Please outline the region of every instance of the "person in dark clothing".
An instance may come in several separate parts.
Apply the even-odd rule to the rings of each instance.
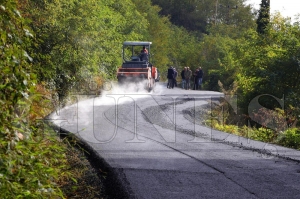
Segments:
[[[202,82],[204,73],[201,67],[199,67],[199,70],[197,75],[198,79],[198,84],[200,91],[202,88]]]
[[[148,51],[144,45],[143,48],[141,51],[141,53],[146,53],[148,56]]]
[[[176,80],[178,73],[176,70],[176,68],[174,68],[174,73],[173,84],[173,88],[174,86],[177,87],[177,80]]]
[[[140,61],[148,61],[148,51],[144,45],[143,48],[140,53],[139,58],[140,56]]]
[[[185,66],[181,73],[182,83],[182,89],[185,89],[186,81],[185,80],[185,76],[184,75],[187,68]]]
[[[168,70],[167,79],[168,77],[168,83],[167,88],[171,89],[172,88],[174,87],[174,81],[173,83],[174,78],[174,74],[175,74],[174,70],[172,66],[170,66]]]
[[[193,90],[198,90],[199,83],[198,79],[199,81],[198,72],[199,74],[199,69],[196,69],[196,70],[193,75],[194,77],[194,85]]]
[[[187,69],[184,74],[186,83],[186,90],[190,90],[190,81],[192,74],[192,72],[188,66]]]

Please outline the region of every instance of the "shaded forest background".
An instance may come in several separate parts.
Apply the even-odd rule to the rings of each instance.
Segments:
[[[300,88],[300,21],[293,22],[277,14],[269,16],[267,7],[257,11],[245,4],[246,0],[154,0],[150,1],[130,0],[5,0],[0,2],[0,60],[1,64],[0,95],[1,110],[0,123],[0,196],[24,197],[28,196],[41,197],[63,194],[55,182],[59,181],[61,169],[65,164],[61,146],[48,130],[41,128],[41,120],[48,114],[64,104],[70,94],[98,94],[104,82],[115,80],[116,69],[121,65],[121,48],[123,41],[137,40],[144,41],[152,41],[153,64],[160,69],[162,76],[170,65],[175,66],[179,71],[185,66],[189,66],[193,70],[201,66],[204,70],[204,86],[205,90],[221,91],[230,96],[237,95],[238,110],[228,108],[228,112],[234,112],[235,117],[230,116],[226,117],[226,124],[240,124],[241,117],[258,128],[263,128],[255,138],[268,138],[270,143],[279,138],[281,144],[295,148],[300,148],[300,134],[298,129]],[[250,107],[251,102],[257,99],[261,107]],[[262,5],[267,5],[267,0],[262,0]]]

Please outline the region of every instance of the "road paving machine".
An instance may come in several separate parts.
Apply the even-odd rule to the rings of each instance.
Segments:
[[[154,88],[155,83],[158,79],[158,69],[151,64],[151,51],[150,47],[153,42],[143,41],[125,41],[123,44],[123,53],[122,51],[123,62],[121,67],[117,69],[117,78],[120,85],[133,82],[145,82],[145,89],[150,91]]]

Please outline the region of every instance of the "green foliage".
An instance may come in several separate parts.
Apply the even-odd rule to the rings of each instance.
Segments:
[[[276,144],[296,149],[300,149],[300,133],[299,128],[287,128],[287,117],[288,117],[282,109],[277,109],[274,111],[268,109],[262,108],[256,113],[251,117],[255,121],[260,121],[261,126],[257,128],[258,127],[254,127],[243,125],[237,125],[236,121],[230,119],[233,115],[228,108],[228,105],[223,102],[219,104],[221,105],[214,106],[212,110],[209,114],[210,116],[206,123],[212,128],[225,132],[248,138],[264,142]]]
[[[168,56],[169,53],[172,52],[170,42],[173,32],[171,28],[171,23],[167,17],[161,17],[158,13],[161,9],[157,6],[153,6],[150,1],[146,1],[132,0],[137,10],[143,18],[140,21],[144,20],[148,22],[142,22],[148,24],[143,35],[143,40],[148,41],[152,41],[151,54],[151,61],[154,66],[158,67],[161,72],[166,71],[167,69],[167,65],[170,64],[170,60]]]
[[[285,107],[297,107],[296,102],[300,99],[295,95],[299,94],[299,58],[300,43],[299,36],[300,31],[299,24],[292,25],[287,21],[279,16],[275,16],[270,25],[269,33],[263,37],[259,37],[256,33],[252,31],[247,34],[246,37],[239,42],[237,57],[239,58],[238,62],[241,67],[237,76],[237,80],[239,84],[241,97],[239,106],[247,108],[250,101],[259,95],[266,94],[272,95],[278,98],[285,97]],[[270,107],[269,99],[264,100],[262,99],[261,104],[269,108],[273,109],[277,107],[275,103]]]
[[[185,29],[172,25],[167,17],[163,17],[158,14],[161,9],[157,6],[153,6],[150,2],[145,2],[137,0],[132,0],[135,4],[137,9],[145,18],[149,23],[144,39],[154,42],[151,50],[153,57],[153,64],[158,67],[162,74],[166,72],[170,64],[178,68],[187,65],[194,69],[199,66],[198,62],[199,62],[197,49],[199,49],[200,45],[199,41],[195,35],[189,32]]]
[[[176,27],[174,27],[176,26],[172,27],[173,32],[172,32],[170,44],[169,44],[171,48],[169,52],[168,51],[168,56],[171,61],[172,64],[177,67],[182,66],[189,66],[192,71],[199,67],[199,60],[198,56],[199,52],[198,50],[200,47],[199,42],[196,37],[188,33],[185,29]]]
[[[255,129],[255,127],[253,131],[252,129],[250,133],[248,133],[248,138],[252,139],[269,143],[274,143],[274,140],[275,142],[277,136],[276,131],[269,129],[265,128],[261,128]]]
[[[245,6],[245,0],[233,0],[219,1],[218,6],[216,1],[206,0],[183,0],[179,1],[173,0],[152,0],[153,3],[160,6],[162,9],[160,13],[165,16],[170,16],[170,21],[177,26],[186,28],[189,31],[197,31],[199,35],[210,32],[208,27],[218,24],[225,24],[232,25],[241,29],[247,29],[253,26],[253,16],[251,12],[251,8],[249,6]]]
[[[280,134],[280,135],[277,142],[282,145],[288,147],[296,149],[300,149],[300,132],[298,128],[292,128],[290,129],[289,129]]]
[[[0,85],[1,89],[0,96],[0,164],[0,198],[47,198],[62,197],[62,194],[55,182],[60,175],[66,175],[60,172],[64,166],[64,152],[57,139],[57,135],[53,136],[53,132],[46,128],[37,121],[30,120],[31,113],[31,109],[30,105],[35,94],[36,77],[32,70],[33,60],[29,53],[32,42],[33,34],[27,25],[25,20],[17,9],[17,4],[14,0],[9,0],[1,3],[0,8],[0,28],[1,32],[0,47],[0,58],[1,76]]]
[[[237,70],[237,62],[235,58],[235,54],[233,50],[236,44],[236,40],[226,36],[216,35],[208,35],[203,38],[201,45],[199,49],[200,53],[199,65],[201,65],[206,75],[204,77],[204,81],[208,81],[207,85],[207,89],[217,91],[219,91],[218,83],[219,79],[223,84],[227,86],[232,84],[236,76]]]
[[[250,128],[246,126],[240,127],[239,127],[235,125],[228,125],[224,124],[224,125],[217,123],[211,123],[214,125],[211,127],[221,131],[233,134],[245,137],[255,140],[270,143],[277,144],[282,146],[296,149],[300,149],[300,132],[298,128],[294,128],[288,129],[287,130],[280,133],[277,132],[271,129],[263,128]]]
[[[65,168],[66,162],[63,148],[59,142],[58,142],[56,134],[50,134],[51,130],[44,128],[39,124],[36,126],[30,126],[30,135],[25,135],[29,133],[22,130],[16,134],[17,138],[5,144],[5,140],[1,142],[2,147],[6,145],[5,149],[6,151],[1,152],[1,158],[2,162],[1,167],[1,180],[0,178],[1,185],[0,194],[1,198],[25,198],[30,196],[30,198],[54,198],[59,196],[62,197],[62,194],[56,182],[60,177],[67,174],[61,172],[67,168]],[[20,128],[25,129],[21,125]]]
[[[39,81],[47,82],[48,88],[57,91],[60,100],[69,94],[70,90],[77,90],[81,87],[90,83],[95,77],[100,76],[106,79],[114,79],[116,70],[121,63],[121,48],[123,40],[141,40],[146,31],[148,24],[141,14],[136,9],[134,5],[130,0],[126,0],[121,2],[112,0],[108,1],[94,1],[86,0],[82,1],[76,0],[69,1],[65,0],[58,0],[54,1],[29,1],[23,8],[26,13],[32,21],[31,25],[36,34],[37,43],[33,48],[34,58],[36,62],[34,69],[38,75]]]
[[[220,130],[220,131],[229,133],[239,135],[238,128],[239,130],[238,126],[234,125],[221,125],[217,123],[214,125],[214,128]]]
[[[263,107],[257,110],[255,108],[247,117],[247,126],[243,124],[246,122],[241,122],[242,118],[236,113],[240,110],[235,110],[233,106],[236,104],[236,99],[230,97],[233,97],[238,88],[235,81],[233,85],[229,90],[226,90],[221,82],[219,82],[219,85],[225,95],[226,100],[222,100],[218,103],[212,103],[212,107],[211,111],[207,113],[209,119],[206,122],[207,125],[218,130],[234,134],[255,140],[282,145],[283,146],[298,149],[300,148],[300,135],[299,128],[295,128],[298,121],[297,117],[294,116],[295,109],[293,107],[289,107],[288,111],[279,108],[275,108],[275,110]]]

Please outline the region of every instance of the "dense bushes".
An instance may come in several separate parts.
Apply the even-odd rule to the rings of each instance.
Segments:
[[[298,128],[292,128],[283,132],[283,133],[279,135],[277,143],[287,147],[298,149],[300,150],[300,132]]]
[[[300,82],[299,74],[300,30],[299,22],[293,24],[287,19],[282,18],[278,13],[272,17],[268,26],[263,34],[258,34],[255,30],[251,29],[247,30],[243,35],[238,36],[230,34],[226,35],[212,34],[204,37],[203,47],[200,51],[205,55],[200,61],[207,66],[208,78],[207,88],[211,90],[218,90],[223,92],[227,95],[237,97],[237,109],[235,115],[240,118],[238,122],[236,118],[233,123],[227,118],[226,122],[216,123],[214,127],[225,131],[229,131],[243,136],[248,135],[244,133],[242,129],[237,130],[231,126],[238,124],[240,127],[249,123],[251,127],[249,130],[251,138],[263,141],[278,143],[290,147],[299,148],[299,143],[297,146],[297,133],[291,134],[295,131],[290,129],[299,127],[298,120],[299,120]],[[224,88],[229,88],[234,82],[237,86],[234,92],[229,94],[224,91]],[[222,86],[216,82],[223,82]]]
[[[33,101],[38,101],[40,100],[35,88],[37,82],[36,77],[32,70],[33,60],[29,52],[29,47],[33,45],[33,34],[18,10],[16,2],[12,0],[9,0],[1,3],[0,10],[0,28],[1,32],[0,49],[0,62],[1,72],[0,86],[1,90],[0,95],[0,113],[0,198],[45,198],[55,196],[63,196],[55,183],[59,176],[65,175],[62,171],[65,164],[63,147],[62,147],[53,131],[45,127],[42,122],[31,120],[33,114],[32,105]]]
[[[291,128],[286,130],[282,132],[278,132],[271,129],[260,127],[262,128],[257,128],[253,127],[253,128],[245,126],[241,127],[239,127],[235,125],[228,125],[224,124],[224,125],[218,123],[214,123],[212,127],[216,129],[221,131],[231,133],[240,136],[255,140],[261,141],[263,142],[277,144],[283,146],[300,150],[300,132],[298,128]]]
[[[33,198],[54,198],[55,196],[64,197],[61,192],[57,183],[58,179],[64,176],[68,176],[70,174],[62,172],[67,169],[65,158],[64,148],[55,133],[49,129],[39,125],[31,126],[26,133],[21,129],[19,134],[18,132],[17,137],[11,139],[9,142],[4,140],[1,141],[1,148],[6,151],[1,151],[1,175],[0,180],[1,184],[0,193],[1,198],[24,198],[28,197]],[[24,134],[32,134],[25,137]]]

